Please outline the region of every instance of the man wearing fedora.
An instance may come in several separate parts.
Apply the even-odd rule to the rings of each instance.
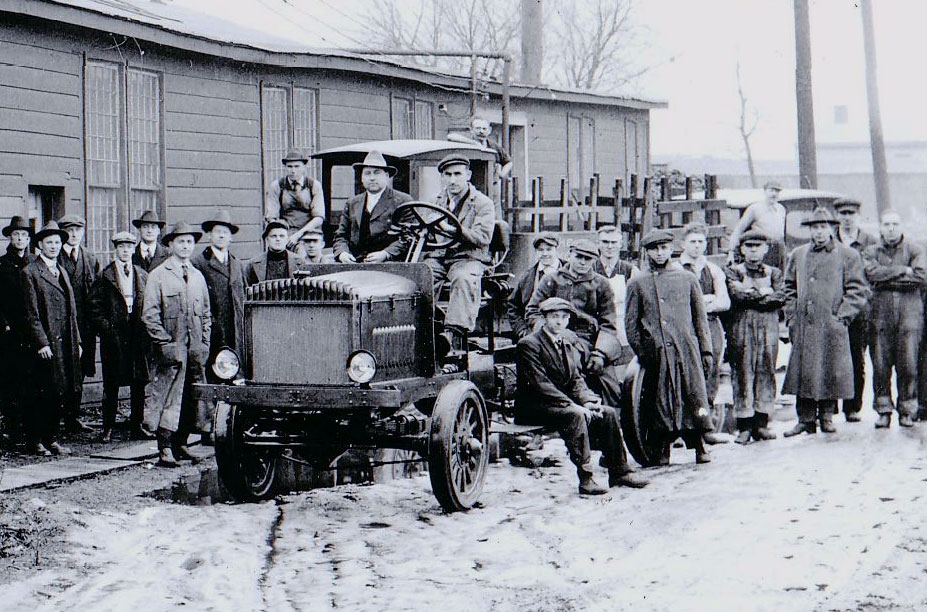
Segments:
[[[132,258],[133,264],[142,268],[146,273],[151,271],[166,260],[169,255],[168,251],[159,241],[160,234],[165,224],[164,220],[160,220],[154,211],[147,210],[138,218],[133,220],[132,224],[138,231],[140,240]]]
[[[22,289],[20,278],[21,270],[34,259],[29,249],[34,231],[22,216],[13,216],[9,225],[3,228],[2,235],[10,240],[6,253],[0,259],[0,416],[3,420],[3,434],[13,443],[18,443],[22,436],[25,368],[28,340]]]
[[[558,256],[559,238],[553,232],[541,232],[534,237],[532,244],[535,250],[537,262],[524,272],[517,282],[508,299],[506,307],[506,315],[514,335],[515,340],[519,340],[533,331],[526,317],[526,308],[532,297],[536,287],[545,276],[555,273],[560,269],[562,262]]]
[[[203,234],[188,222],[181,221],[162,237],[162,243],[169,248],[171,255],[163,264],[152,271],[146,284],[142,320],[152,344],[152,361],[149,405],[145,415],[146,422],[157,435],[160,466],[177,468],[179,460],[191,458],[186,445],[187,436],[197,426],[203,431],[211,431],[211,407],[192,399],[192,384],[205,382],[205,366],[209,358],[212,320],[209,291],[202,273],[190,262],[196,242]]]
[[[586,495],[600,495],[608,491],[593,479],[594,467],[590,453],[593,445],[603,450],[601,465],[609,470],[609,486],[626,486],[641,488],[649,483],[627,473],[622,439],[617,412],[613,407],[603,404],[602,399],[586,385],[581,371],[582,357],[578,336],[567,328],[569,321],[577,312],[571,302],[558,297],[544,299],[537,307],[543,319],[541,328],[522,338],[517,345],[517,388],[515,406],[517,423],[538,423],[557,428],[568,450],[570,459],[576,467],[579,478],[579,493]]]
[[[267,249],[261,254],[247,262],[244,267],[245,286],[265,281],[290,278],[294,278],[296,271],[306,268],[306,261],[301,257],[286,249],[289,233],[289,225],[284,219],[272,219],[265,226],[262,236]]]
[[[98,257],[82,245],[85,235],[86,223],[83,217],[75,214],[69,214],[59,219],[58,224],[60,228],[68,233],[68,238],[63,246],[58,263],[67,271],[74,293],[81,336],[82,348],[81,364],[84,377],[93,377],[96,373],[96,337],[89,320],[89,296],[91,287],[101,271],[101,267]],[[78,392],[66,400],[65,409],[65,428],[72,432],[89,432],[93,430],[78,420],[82,393]]]
[[[342,263],[367,262],[376,263],[403,259],[404,244],[399,235],[389,233],[393,212],[402,204],[412,200],[410,195],[392,188],[391,179],[398,170],[386,162],[382,154],[372,150],[361,163],[353,164],[354,169],[361,169],[361,180],[365,191],[349,199],[345,205],[332,245],[335,259]]]
[[[148,361],[149,339],[141,319],[147,274],[141,267],[131,263],[138,239],[128,231],[115,233],[111,241],[115,249],[115,260],[104,268],[92,287],[89,302],[91,323],[100,339],[103,382],[102,412],[103,420],[102,442],[110,442],[116,418],[119,388],[128,385],[131,391],[130,434],[134,440],[154,439],[143,427],[146,387],[149,380],[149,366]]]
[[[730,235],[728,243],[732,246],[729,256],[732,260],[739,252],[738,247],[742,234],[750,229],[756,229],[764,233],[768,238],[769,249],[764,263],[782,269],[784,264],[785,252],[785,235],[786,209],[779,201],[779,196],[783,186],[777,181],[767,181],[764,185],[764,200],[749,205]]]
[[[790,253],[786,267],[783,288],[786,300],[784,311],[792,347],[782,393],[795,395],[799,423],[783,435],[789,437],[805,433],[816,434],[818,422],[823,433],[836,432],[832,419],[839,399],[851,399],[855,394],[848,326],[866,304],[869,292],[860,256],[855,250],[840,243],[834,238],[834,227],[839,224],[827,208],[817,208],[801,224],[809,228],[811,241],[795,249]]]
[[[324,196],[321,183],[307,176],[307,163],[310,159],[296,148],[289,150],[281,162],[286,166],[286,175],[275,181],[269,187],[265,203],[265,222],[275,218],[282,218],[288,222],[291,233],[288,242],[288,248],[294,249],[298,247],[302,234],[311,229],[321,229],[325,214]]]
[[[204,276],[208,288],[212,315],[211,352],[206,371],[207,380],[216,381],[211,370],[211,365],[216,355],[223,348],[229,348],[240,353],[241,348],[240,344],[244,335],[244,294],[245,290],[244,269],[241,261],[229,251],[233,235],[238,233],[239,227],[233,223],[228,210],[220,210],[210,219],[202,223],[201,227],[208,236],[209,244],[200,254],[193,258],[192,263]]]
[[[34,236],[39,252],[38,257],[23,268],[21,278],[28,338],[28,363],[29,375],[25,383],[30,393],[25,422],[28,445],[32,453],[42,456],[69,454],[69,450],[58,443],[59,426],[65,404],[76,396],[79,402],[83,376],[81,369],[81,341],[75,296],[69,277],[59,259],[62,246],[70,235],[52,220]]]

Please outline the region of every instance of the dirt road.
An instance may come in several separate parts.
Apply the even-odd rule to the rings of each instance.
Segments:
[[[927,530],[925,444],[927,429],[876,431],[870,422],[839,425],[839,433],[742,446],[716,447],[713,464],[695,467],[690,451],[675,449],[672,466],[646,471],[653,484],[645,490],[614,489],[605,498],[583,499],[575,495],[575,479],[560,441],[548,442],[544,452],[564,459],[560,467],[527,470],[500,464],[491,467],[482,507],[466,514],[443,515],[431,495],[427,477],[368,486],[353,485],[292,495],[266,504],[193,506],[136,498],[126,504],[82,509],[76,499],[46,502],[58,512],[76,511],[62,553],[65,562],[0,587],[4,610],[166,610],[181,606],[190,610],[427,610],[707,610],[711,609],[792,610],[924,609],[927,605]]]

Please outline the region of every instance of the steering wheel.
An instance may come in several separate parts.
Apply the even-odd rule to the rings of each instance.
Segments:
[[[462,237],[461,223],[453,213],[435,204],[419,201],[412,201],[401,205],[394,211],[391,217],[391,223],[399,232],[413,237],[412,247],[406,258],[405,262],[417,262],[424,247],[435,249],[445,248],[460,241]]]

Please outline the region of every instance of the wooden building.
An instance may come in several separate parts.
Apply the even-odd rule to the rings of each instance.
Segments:
[[[89,247],[99,252],[110,253],[109,238],[142,211],[153,207],[171,223],[181,219],[200,222],[216,208],[228,208],[243,230],[234,248],[246,258],[258,251],[264,189],[284,171],[279,161],[287,147],[297,146],[309,151],[360,141],[395,138],[444,138],[450,130],[466,127],[470,115],[469,79],[410,68],[339,51],[318,51],[248,31],[231,37],[219,16],[207,16],[166,3],[137,0],[0,0],[0,223],[15,214],[26,214],[38,225],[69,212],[87,216]],[[596,171],[606,185],[631,173],[646,174],[649,160],[649,109],[664,106],[659,102],[516,85],[512,87],[511,134],[516,176],[523,180],[540,175],[553,185],[565,177],[578,188]],[[489,83],[479,110],[501,125],[501,84]]]

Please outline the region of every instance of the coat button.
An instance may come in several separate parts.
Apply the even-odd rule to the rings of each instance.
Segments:
[[[814,282],[815,280],[815,278],[814,277],[810,277],[809,280],[809,282]]]

